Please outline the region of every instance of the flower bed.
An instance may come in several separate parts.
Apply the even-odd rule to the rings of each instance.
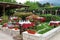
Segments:
[[[37,26],[35,30],[36,30],[38,34],[43,34],[50,30],[54,28],[55,27],[51,26],[47,23],[41,23],[41,24]]]
[[[23,32],[23,40],[47,40],[51,38],[53,36],[59,32],[60,28],[60,26],[55,28],[52,26],[46,25],[49,23],[43,23],[45,24],[40,24],[40,25],[36,27],[36,32],[37,30],[36,34],[31,34],[27,32]]]
[[[23,32],[23,40],[48,40],[53,36],[57,34],[59,31],[60,33],[60,26],[58,27],[57,27],[43,34],[37,34],[39,33],[34,34],[30,34],[26,32]]]

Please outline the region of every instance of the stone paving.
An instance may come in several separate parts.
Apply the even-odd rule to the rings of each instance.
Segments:
[[[0,31],[0,40],[14,40],[13,37],[6,34]],[[54,36],[49,40],[60,40],[60,32],[58,33],[56,33],[58,34]]]

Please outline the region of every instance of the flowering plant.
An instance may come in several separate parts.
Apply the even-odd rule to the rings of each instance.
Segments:
[[[27,32],[31,34],[35,34],[36,32],[35,28],[37,28],[35,26],[33,27],[28,28]]]

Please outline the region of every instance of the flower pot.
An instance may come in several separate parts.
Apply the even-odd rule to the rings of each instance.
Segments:
[[[34,30],[27,30],[27,32],[31,34],[35,34],[37,32]]]

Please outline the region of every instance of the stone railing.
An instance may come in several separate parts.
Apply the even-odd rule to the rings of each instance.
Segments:
[[[58,27],[57,27],[43,34],[37,34],[39,33],[34,34],[30,34],[26,32],[21,33],[23,34],[23,40],[47,40],[54,36],[55,34],[56,36],[59,31],[60,33],[60,26]]]

